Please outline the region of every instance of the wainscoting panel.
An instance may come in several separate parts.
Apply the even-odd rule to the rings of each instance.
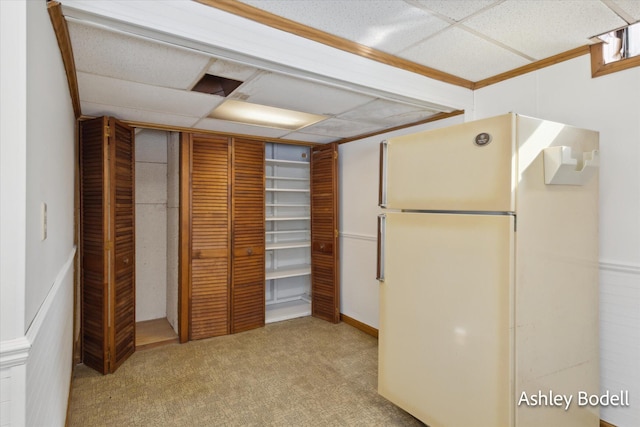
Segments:
[[[618,427],[629,427],[640,426],[640,266],[607,262],[601,262],[600,271],[600,331],[601,365],[601,394],[609,390],[612,394],[624,389],[629,391],[629,407],[620,407],[608,406],[601,407],[600,418]]]
[[[31,345],[26,367],[26,426],[65,426],[67,403],[72,372],[73,328],[73,263],[76,251],[75,247],[57,276],[51,289],[35,318],[26,335]]]

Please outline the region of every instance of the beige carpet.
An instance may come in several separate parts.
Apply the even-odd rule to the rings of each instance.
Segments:
[[[249,332],[182,344],[175,344],[137,352],[114,374],[103,376],[82,365],[76,367],[71,396],[69,426],[363,426],[421,426],[421,423],[377,394],[377,340],[344,323],[335,325],[310,317],[272,324]]]

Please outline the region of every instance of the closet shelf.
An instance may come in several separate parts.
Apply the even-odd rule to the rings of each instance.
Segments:
[[[278,180],[295,181],[309,181],[309,178],[290,177],[276,176],[266,176],[266,179]]]
[[[268,192],[287,192],[304,193],[308,193],[311,191],[308,189],[302,189],[282,188],[266,188],[267,193]]]
[[[265,160],[267,164],[280,165],[303,166],[301,165],[309,166],[310,163],[307,161],[295,161],[291,160],[271,159],[267,158]]]
[[[268,217],[267,216],[266,221],[291,221],[306,220],[310,220],[310,216],[306,216],[304,217]]]
[[[286,249],[299,248],[310,247],[311,241],[292,241],[288,242],[268,243],[266,245],[266,250],[275,250]]]
[[[284,203],[275,203],[269,204],[270,203],[266,204],[266,207],[288,207],[305,208],[309,208],[311,204],[304,204]]]
[[[308,293],[304,292],[305,293],[290,296],[270,299],[266,299],[266,306],[273,306],[279,304],[287,303],[293,301],[299,301],[301,300],[308,303],[311,303],[311,297]]]
[[[297,299],[297,300],[281,303],[266,306],[265,315],[265,323],[277,322],[311,315],[311,304],[303,299]]]
[[[282,230],[270,231],[266,231],[266,235],[271,235],[290,234],[294,234],[307,233],[307,234],[311,231],[308,229],[300,229],[296,230]]]
[[[307,264],[305,265],[298,265],[282,267],[275,270],[266,270],[265,279],[270,280],[291,277],[310,275],[311,273],[311,266]]]

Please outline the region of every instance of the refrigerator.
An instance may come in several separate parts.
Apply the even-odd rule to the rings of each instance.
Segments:
[[[431,427],[573,427],[599,426],[599,406],[578,404],[579,397],[599,395],[598,278],[598,184],[599,134],[593,131],[512,113],[453,126],[389,139],[381,143],[379,204],[385,212],[378,217],[378,272],[380,304],[378,393]]]

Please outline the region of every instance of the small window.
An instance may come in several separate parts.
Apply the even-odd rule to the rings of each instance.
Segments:
[[[596,77],[640,65],[640,22],[626,27],[606,33],[597,37],[600,42],[591,46],[592,77]]]

